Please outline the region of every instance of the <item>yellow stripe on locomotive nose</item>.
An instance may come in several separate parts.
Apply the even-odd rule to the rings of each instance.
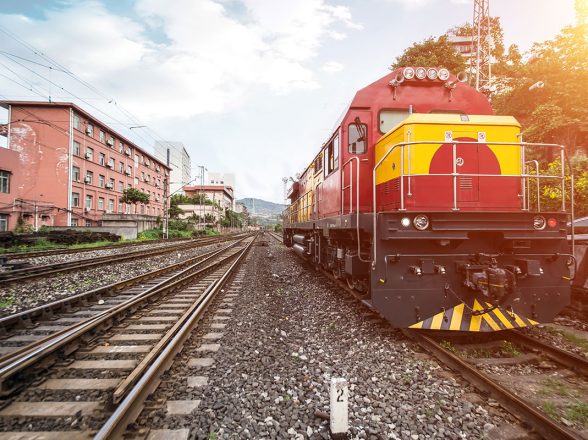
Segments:
[[[466,308],[466,304],[462,303],[450,309],[443,311],[410,326],[409,328],[417,329],[438,330],[462,331],[475,332],[488,332],[527,327],[538,324],[538,322],[527,318],[499,307],[494,307],[490,304],[485,302],[486,310],[480,302],[474,299],[472,306]],[[474,314],[472,310],[479,313]]]

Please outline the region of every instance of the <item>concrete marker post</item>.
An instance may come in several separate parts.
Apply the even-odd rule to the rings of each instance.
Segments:
[[[349,429],[348,414],[348,402],[349,394],[347,382],[344,378],[332,378],[330,385],[330,428],[333,438],[346,438]]]

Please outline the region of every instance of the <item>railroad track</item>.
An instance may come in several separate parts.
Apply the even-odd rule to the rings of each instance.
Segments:
[[[488,393],[513,415],[546,439],[580,439],[585,438],[581,434],[558,422],[530,402],[525,401],[505,386],[501,385],[497,379],[483,372],[476,366],[463,359],[443,344],[434,339],[433,335],[439,338],[439,332],[427,332],[420,330],[402,330],[406,337],[414,341],[448,367],[458,373],[478,390]],[[574,372],[583,379],[588,378],[588,359],[558,348],[516,330],[501,331],[496,337],[505,339],[547,358],[564,368]],[[378,314],[369,305],[361,293],[351,288],[343,281],[336,278],[333,274],[321,269],[323,274],[373,313]],[[282,239],[276,234],[270,232],[270,236],[282,243]],[[445,332],[443,335],[446,343],[450,333]]]
[[[0,253],[0,258],[6,258],[15,260],[32,258],[46,256],[73,254],[103,250],[113,250],[162,243],[169,243],[187,241],[192,239],[180,238],[173,238],[169,239],[161,239],[138,242],[127,243],[106,245],[79,249],[63,248],[53,249],[41,251],[10,252]]]
[[[184,342],[241,263],[256,237],[246,237],[233,245],[225,248],[186,268],[140,294],[70,327],[67,332],[54,335],[43,343],[0,364],[0,381],[6,389],[15,389],[12,384],[22,388],[21,392],[11,397],[0,411],[0,428],[7,438],[87,438],[91,433],[97,439],[118,439],[141,412],[147,397],[157,387],[163,373],[169,368]]]
[[[8,271],[0,272],[0,286],[39,278],[51,275],[59,274],[79,270],[83,270],[107,264],[111,264],[143,258],[147,258],[168,253],[221,242],[232,239],[233,236],[222,236],[218,237],[209,237],[169,246],[160,247],[153,249],[147,249],[121,254],[104,256],[64,262],[34,266],[25,267],[18,269]]]
[[[45,304],[19,313],[0,318],[0,363],[27,347],[39,344],[53,333],[67,329],[72,324],[84,320],[86,316],[97,314],[112,307],[121,302],[141,294],[151,288],[169,279],[184,269],[218,252],[217,249],[193,257],[134,277]],[[234,244],[230,244],[222,250],[230,248]],[[237,242],[245,238],[235,239]]]

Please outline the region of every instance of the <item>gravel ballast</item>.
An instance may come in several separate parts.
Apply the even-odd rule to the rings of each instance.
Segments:
[[[330,438],[328,423],[323,416],[329,412],[328,390],[331,378],[340,377],[348,380],[350,435],[354,438],[382,439],[469,438],[493,438],[499,427],[513,422],[496,403],[475,393],[472,388],[441,367],[385,322],[350,300],[333,284],[320,274],[313,272],[284,247],[271,239],[269,247],[253,246],[243,269],[245,276],[238,294],[230,305],[232,311],[223,330],[215,329],[212,315],[201,323],[153,396],[153,403],[169,400],[201,400],[198,409],[188,416],[168,416],[164,407],[146,412],[139,420],[139,425],[155,429],[190,428],[191,438]],[[207,376],[207,385],[194,388],[187,386],[187,376]],[[211,367],[188,366],[190,358],[214,358]],[[203,354],[198,348],[211,343],[221,344],[218,351]],[[213,342],[204,338],[210,332],[222,332],[223,336]]]
[[[0,310],[0,317],[19,312],[53,301],[104,286],[149,272],[191,258],[227,245],[228,243],[219,243],[205,246],[195,247],[188,250],[184,249],[150,257],[139,257],[135,259],[108,265],[103,265],[81,271],[75,271],[9,285],[0,288],[0,302],[3,306]]]

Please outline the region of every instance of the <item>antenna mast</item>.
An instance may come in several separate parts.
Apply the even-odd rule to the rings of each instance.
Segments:
[[[470,59],[470,71],[475,77],[475,84],[476,90],[485,89],[490,85],[491,79],[491,48],[492,44],[489,8],[489,0],[474,0],[473,26],[472,31],[472,56]]]

